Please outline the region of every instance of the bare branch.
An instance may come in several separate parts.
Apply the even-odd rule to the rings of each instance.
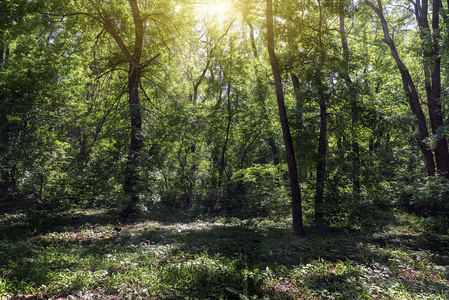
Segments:
[[[99,127],[95,130],[95,134],[94,139],[90,145],[89,148],[89,153],[97,140],[103,126],[107,118],[112,111],[117,102],[121,99],[122,95],[126,93],[125,86],[126,88],[126,84],[125,84],[122,89],[122,91],[115,100],[109,109],[107,110],[102,119],[100,122]]]

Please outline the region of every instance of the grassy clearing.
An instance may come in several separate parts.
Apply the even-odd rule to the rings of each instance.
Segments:
[[[309,228],[307,238],[292,238],[289,218],[266,218],[241,220],[236,218],[199,216],[193,217],[178,213],[168,212],[122,224],[106,211],[72,211],[63,213],[46,214],[37,212],[2,215],[0,221],[0,299],[33,299],[47,298],[88,299],[449,299],[449,239],[447,235],[439,235],[426,231],[423,220],[407,215],[398,215],[392,225],[367,230],[339,229],[318,230]]]

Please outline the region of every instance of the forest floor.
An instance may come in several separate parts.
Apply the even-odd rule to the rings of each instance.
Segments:
[[[284,217],[242,219],[229,217],[195,216],[167,211],[139,218],[131,222],[119,222],[111,212],[99,210],[73,210],[59,213],[45,213],[41,211],[8,213],[0,215],[0,299],[303,299],[449,299],[449,237],[426,231],[420,218],[405,214],[397,214],[385,224],[368,228],[342,228],[320,229],[307,228],[307,236],[301,239],[291,235],[291,219]]]

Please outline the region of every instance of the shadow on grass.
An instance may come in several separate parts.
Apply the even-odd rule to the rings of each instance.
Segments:
[[[243,255],[250,263],[273,264],[284,265],[290,267],[297,265],[306,263],[311,260],[319,257],[334,261],[341,259],[345,259],[352,256],[357,252],[354,246],[356,242],[353,236],[348,236],[341,232],[330,235],[326,233],[327,237],[311,235],[303,239],[291,237],[291,229],[275,228],[260,228],[242,225],[215,225],[205,229],[195,229],[178,232],[174,237],[178,246],[181,251],[193,254],[197,254],[205,252],[213,256],[223,256],[229,258],[235,258]]]
[[[449,251],[447,239],[440,237],[430,237],[424,234],[378,233],[340,229],[318,229],[308,228],[308,236],[301,238],[292,237],[290,228],[285,223],[281,226],[273,220],[262,224],[257,221],[214,218],[194,218],[185,214],[149,214],[133,221],[125,222],[109,211],[91,212],[77,212],[20,214],[5,216],[0,220],[1,239],[0,244],[0,277],[33,283],[37,286],[47,285],[58,274],[83,268],[80,263],[67,257],[89,258],[89,268],[93,271],[108,267],[103,259],[113,252],[124,259],[129,255],[135,254],[138,249],[148,249],[147,254],[156,253],[159,248],[166,246],[172,251],[152,267],[169,269],[172,275],[160,279],[166,286],[177,285],[173,299],[190,293],[207,299],[204,289],[209,287],[214,290],[212,295],[218,295],[223,288],[229,285],[235,288],[242,288],[243,269],[264,270],[268,267],[284,274],[278,275],[289,278],[289,272],[315,261],[325,261],[329,263],[328,269],[305,277],[303,284],[318,293],[330,292],[342,294],[344,299],[355,299],[365,295],[367,300],[373,297],[362,283],[353,280],[358,274],[333,272],[334,265],[342,261],[367,266],[374,264],[385,266],[395,270],[395,281],[388,277],[378,279],[386,286],[398,284],[408,293],[426,293],[433,295],[444,292],[449,293],[448,286],[429,277],[433,273],[425,273],[426,279],[416,265],[412,270],[395,266],[397,258],[391,250],[400,249],[423,250],[429,252],[428,260],[447,265],[447,257],[442,254]],[[228,264],[238,261],[243,265],[235,266],[232,272],[225,268],[209,269],[200,263],[193,269],[187,262],[205,253],[208,257],[224,259]],[[281,281],[274,281],[270,294],[276,299],[298,299],[298,291],[291,287],[289,292],[276,290]],[[61,254],[58,258],[46,259],[46,251],[54,251]],[[108,271],[112,277],[121,272],[120,266]],[[67,290],[74,291],[79,287],[73,281]],[[181,278],[190,278],[189,285],[183,286]],[[62,237],[53,237],[50,233],[61,233]],[[113,230],[117,226],[121,228],[119,232]],[[143,276],[148,265],[141,270]]]
[[[109,212],[84,213],[76,212],[50,212],[39,210],[31,210],[29,211],[17,211],[13,214],[3,214],[0,218],[0,232],[2,232],[0,238],[15,239],[22,239],[26,237],[30,237],[48,233],[49,232],[58,232],[75,229],[87,224],[117,224],[117,217]]]

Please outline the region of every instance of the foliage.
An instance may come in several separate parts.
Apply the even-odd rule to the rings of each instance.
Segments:
[[[428,105],[430,57],[422,60],[423,52],[436,37],[442,62],[440,103],[443,122],[420,144],[419,131],[403,85],[404,81],[385,42],[380,22],[365,3],[346,1],[274,1],[274,36],[298,168],[307,236],[301,240],[290,236],[291,219],[286,216],[292,209],[287,165],[268,53],[266,51],[265,1],[224,1],[217,11],[211,3],[177,1],[70,1],[0,1],[0,299],[26,295],[88,299],[114,297],[120,298],[279,299],[447,299],[447,253],[449,183],[444,173],[428,176],[420,145],[434,151],[447,133],[449,60],[447,2],[440,11],[440,30],[423,36],[414,18],[410,1],[384,2],[384,13],[400,57],[409,70],[421,105]],[[315,227],[317,184],[324,180],[323,221]],[[137,74],[136,94],[131,95],[130,74]],[[423,110],[425,124],[431,125],[432,107]],[[138,212],[127,219],[121,213],[131,206]],[[130,99],[139,100],[140,124],[134,107]],[[323,179],[317,174],[320,163],[326,163]],[[326,138],[318,143],[322,125],[326,127]],[[326,145],[325,156],[317,147]]]
[[[157,57],[157,63],[149,64],[141,74],[139,89],[141,103],[142,127],[138,135],[143,141],[135,171],[137,207],[141,210],[160,204],[167,206],[215,213],[267,215],[283,214],[289,206],[287,181],[280,126],[277,121],[275,97],[265,46],[265,21],[260,12],[265,4],[234,1],[227,17],[211,16],[198,5],[159,1],[154,7],[141,6],[141,15],[148,20],[142,53],[146,57]],[[105,31],[108,26],[122,24],[117,33],[131,54],[135,24],[124,1],[112,6],[89,0],[77,3],[60,1],[10,1],[2,4],[8,14],[2,19],[1,46],[2,66],[0,72],[1,117],[0,134],[1,166],[0,189],[5,202],[17,197],[45,209],[63,210],[72,207],[127,207],[124,185],[129,174],[129,140],[131,131],[127,79],[128,58],[112,33]],[[276,5],[275,37],[285,85],[286,105],[302,179],[305,213],[308,219],[313,218],[314,208],[312,201],[317,178],[319,118],[319,89],[326,90],[327,122],[327,147],[324,203],[325,217],[328,224],[354,224],[364,219],[363,212],[373,204],[413,212],[445,208],[443,192],[437,195],[436,189],[445,190],[445,186],[426,182],[423,172],[424,166],[416,141],[413,116],[408,110],[400,78],[379,39],[377,23],[366,6],[351,4],[333,7],[329,3],[285,1]],[[416,48],[420,34],[409,25],[413,20],[399,12],[396,16],[387,6],[390,21],[398,25],[395,35],[399,50],[414,57],[422,51]],[[350,51],[342,51],[341,38],[337,24],[344,18]],[[405,62],[417,71],[421,66],[411,58]],[[359,191],[350,188],[356,177],[361,187]],[[293,87],[292,73],[298,77],[299,87]],[[418,87],[424,92],[425,81],[417,80]],[[426,141],[435,146],[437,135]],[[319,87],[316,77],[318,73],[323,77]],[[448,79],[443,68],[443,86]],[[357,154],[352,147],[356,142],[359,148]],[[444,108],[445,91],[443,87],[442,102]],[[422,74],[418,71],[413,76],[418,79]]]
[[[444,299],[449,293],[446,265],[449,261],[446,254],[448,243],[447,238],[429,230],[425,221],[410,215],[398,214],[388,226],[379,227],[371,232],[340,228],[323,231],[311,231],[307,237],[299,239],[289,235],[290,219],[254,218],[250,219],[198,217],[175,211],[159,215],[148,212],[152,219],[118,224],[109,211],[89,211],[74,210],[63,213],[2,214],[0,227],[4,234],[0,246],[0,296],[12,298],[22,295],[33,295],[52,298],[64,295],[72,299],[101,299],[113,296],[124,298],[145,299],[153,297],[175,299],[186,297],[206,299],[298,299],[305,298],[370,299],[374,297],[402,299],[425,297],[432,299]],[[113,229],[117,224],[121,229],[120,233]]]

